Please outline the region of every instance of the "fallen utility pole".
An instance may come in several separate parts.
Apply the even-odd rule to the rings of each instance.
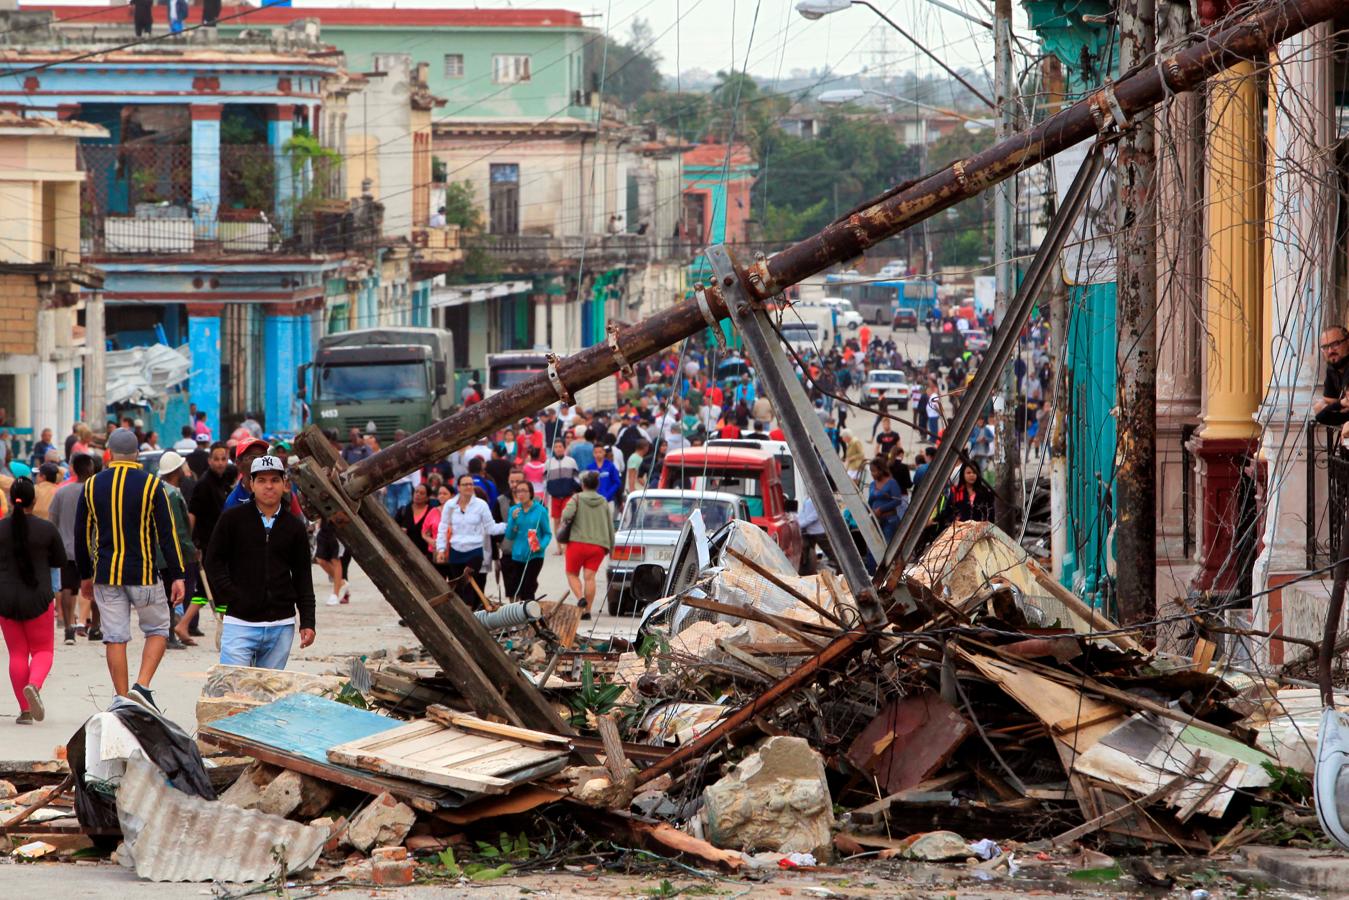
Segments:
[[[1122,136],[1119,151],[1118,182],[1120,221],[1118,252],[1117,351],[1120,453],[1116,478],[1117,599],[1120,625],[1129,625],[1154,619],[1156,608],[1156,494],[1157,259],[1155,126],[1152,115],[1140,116]],[[1127,0],[1119,6],[1121,66],[1125,71],[1153,59],[1156,40],[1154,0]]]
[[[764,302],[813,274],[861,255],[871,246],[984,191],[998,183],[1100,133],[1131,125],[1134,118],[1173,94],[1193,90],[1211,76],[1243,60],[1264,60],[1271,47],[1337,13],[1343,0],[1286,0],[1263,8],[1224,30],[1203,36],[1192,45],[1104,87],[1040,123],[919,180],[900,185],[811,236],[736,271],[749,298]],[[341,476],[343,494],[354,501],[394,481],[413,469],[447,457],[453,451],[661,349],[679,342],[729,315],[719,284],[698,292],[698,300],[685,301],[634,326],[612,331],[608,340],[559,361],[548,371],[458,412],[359,462]]]
[[[1287,0],[1270,6],[1168,58],[1106,86],[1040,124],[916,182],[897,187],[813,236],[743,268],[735,263],[719,284],[696,291],[698,296],[631,327],[610,331],[609,340],[565,359],[551,361],[548,372],[458,412],[344,471],[339,457],[316,426],[305,429],[297,443],[305,458],[295,470],[295,479],[309,503],[328,519],[388,600],[400,612],[476,712],[539,730],[568,735],[571,729],[455,595],[446,596],[445,581],[379,504],[362,499],[414,469],[444,459],[450,452],[538,410],[635,361],[694,334],[730,314],[720,289],[738,282],[750,303],[761,303],[808,276],[861,254],[869,247],[1077,143],[1131,124],[1132,118],[1174,93],[1193,89],[1210,76],[1242,60],[1263,59],[1272,46],[1337,13],[1343,0]],[[824,665],[846,658],[873,633],[852,631],[834,641],[750,706],[761,709],[808,681]],[[674,754],[682,760],[706,753],[740,715],[738,711]]]

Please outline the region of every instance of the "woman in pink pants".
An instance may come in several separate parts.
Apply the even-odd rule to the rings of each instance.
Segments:
[[[39,689],[52,667],[54,642],[53,575],[67,561],[63,543],[55,525],[31,514],[36,499],[34,484],[29,478],[18,478],[11,487],[11,514],[0,521],[0,630],[8,651],[10,680],[20,708],[17,724],[31,724],[44,718],[45,712]]]

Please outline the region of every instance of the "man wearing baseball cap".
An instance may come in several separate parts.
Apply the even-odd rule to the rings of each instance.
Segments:
[[[270,453],[271,447],[266,441],[258,438],[245,437],[237,442],[233,450],[235,466],[240,474],[238,481],[225,501],[224,509],[229,509],[249,499],[249,479],[246,477],[254,460]]]
[[[100,614],[107,664],[116,693],[157,711],[149,685],[166,649],[170,625],[169,602],[181,603],[185,595],[183,577],[185,559],[174,529],[168,497],[159,478],[144,471],[138,463],[139,442],[133,430],[118,428],[108,436],[109,467],[86,481],[76,507],[75,550],[83,595],[97,605]],[[145,639],[137,681],[130,686],[126,646],[130,639],[131,612],[134,608]],[[170,591],[168,599],[159,583],[153,547],[159,550]]]
[[[215,526],[205,558],[205,570],[218,606],[226,607],[221,638],[220,664],[284,669],[291,651],[297,613],[301,648],[308,647],[315,640],[315,611],[308,536],[304,520],[291,512],[284,501],[288,494],[283,461],[273,455],[254,458],[244,477],[251,482],[251,499],[224,511]]]

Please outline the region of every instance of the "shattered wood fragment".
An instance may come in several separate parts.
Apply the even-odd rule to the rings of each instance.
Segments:
[[[683,604],[706,611],[760,623],[773,628],[803,644],[818,647],[824,646],[821,641],[804,633],[806,630],[821,631],[827,634],[834,633],[832,629],[824,628],[807,623],[799,622],[748,607],[726,604],[700,597],[685,596],[679,601]]]
[[[1138,810],[1165,798],[1177,791],[1190,780],[1190,775],[1181,775],[1175,777],[1159,788],[1126,804],[1054,837],[1050,842],[1052,846],[1063,846],[1127,817]]]
[[[562,792],[536,785],[526,785],[503,797],[487,797],[462,807],[451,809],[438,809],[432,814],[437,818],[453,825],[466,825],[495,817],[519,814],[564,798]]]
[[[567,737],[486,720],[471,715],[463,714],[442,706],[429,706],[426,711],[427,716],[443,725],[478,734],[490,735],[527,744],[558,749],[566,749],[570,744],[571,739]]]
[[[937,794],[944,792],[966,780],[968,776],[966,772],[952,772],[926,780],[907,789],[889,795],[852,811],[850,815],[855,822],[866,825],[882,822],[893,804],[901,804],[933,800]]]
[[[894,793],[918,785],[942,767],[973,730],[971,724],[935,692],[925,691],[892,702],[858,734],[847,753],[848,760],[859,769],[875,776],[884,791]]]
[[[577,604],[554,601],[541,601],[540,605],[543,611],[544,622],[557,638],[560,646],[568,649],[575,648],[582,610]]]

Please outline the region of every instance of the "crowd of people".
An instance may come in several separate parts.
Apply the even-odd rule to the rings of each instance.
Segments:
[[[52,665],[57,621],[67,643],[102,641],[114,692],[154,707],[151,683],[165,649],[191,646],[203,635],[198,620],[206,609],[220,618],[219,649],[222,663],[284,668],[297,636],[302,648],[315,641],[315,597],[309,562],[317,564],[329,582],[327,605],[351,603],[350,553],[330,521],[307,521],[286,470],[294,461],[288,442],[267,437],[251,416],[220,442],[195,409],[169,450],[133,418],[109,423],[101,436],[81,422],[60,444],[44,429],[25,460],[10,458],[11,445],[0,432],[0,628],[10,656],[10,678],[24,723],[42,719],[41,685]],[[665,453],[719,438],[785,440],[773,407],[746,363],[694,341],[642,361],[620,382],[617,409],[599,412],[560,402],[384,486],[379,499],[407,536],[465,601],[538,599],[540,574],[550,553],[562,557],[570,596],[587,619],[595,613],[598,573],[614,546],[615,524],[626,495],[655,482]],[[843,469],[863,489],[883,536],[894,537],[915,489],[929,476],[947,481],[932,527],[993,517],[994,495],[988,470],[998,451],[992,409],[982,410],[957,472],[929,472],[945,429],[982,358],[970,350],[950,361],[923,359],[863,326],[851,335],[833,335],[830,345],[796,355],[797,370]],[[1019,392],[1014,427],[1033,449],[1042,436],[1050,376],[1043,324],[1028,327],[1014,368]],[[373,424],[326,435],[349,467],[407,435],[379,435]],[[883,369],[905,373],[906,404],[886,395],[869,407],[875,418],[868,435],[858,412],[870,372]],[[817,548],[831,556],[813,499],[805,497],[798,512],[805,544],[801,571],[814,570]],[[146,640],[134,680],[125,654],[133,615]],[[929,329],[954,329],[953,320],[938,314]],[[154,475],[139,463],[146,453],[159,456]],[[482,390],[471,386],[465,402],[477,402]]]

